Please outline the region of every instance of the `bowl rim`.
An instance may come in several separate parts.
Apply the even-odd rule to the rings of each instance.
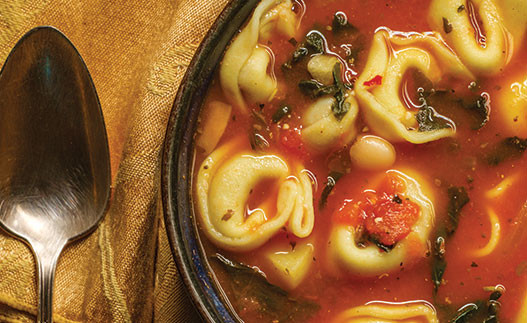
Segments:
[[[199,237],[192,204],[192,175],[194,156],[194,135],[200,110],[208,89],[225,49],[234,35],[251,14],[259,0],[230,0],[211,27],[198,48],[181,82],[170,113],[161,156],[161,203],[170,247],[179,272],[195,306],[203,319],[209,322],[241,322],[216,280],[205,255]]]

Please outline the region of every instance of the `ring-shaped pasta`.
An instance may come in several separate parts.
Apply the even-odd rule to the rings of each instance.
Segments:
[[[459,56],[462,62],[474,73],[480,75],[486,75],[498,73],[509,62],[512,52],[512,41],[511,36],[504,26],[500,11],[495,5],[493,0],[473,0],[469,1],[449,0],[433,0],[429,8],[429,17],[430,25],[441,33]],[[476,12],[482,22],[483,26],[477,26]],[[485,30],[485,35],[477,36],[481,33],[480,29]],[[459,9],[463,3],[464,9]]]
[[[239,153],[230,158],[237,142],[235,141],[217,149],[204,160],[199,170],[196,182],[196,190],[198,211],[198,217],[206,235],[213,243],[222,248],[235,251],[247,251],[258,247],[262,245],[283,227],[287,227],[294,234],[299,237],[307,237],[311,232],[314,225],[314,217],[311,181],[306,172],[301,171],[296,177],[290,175],[289,167],[280,157],[273,155],[254,156],[249,154]],[[247,214],[247,201],[252,188],[263,179],[277,179],[280,185],[276,201],[276,214],[272,215],[265,211],[265,205],[259,206]]]
[[[380,323],[393,323],[402,322],[425,323],[439,323],[435,310],[432,306],[422,302],[409,302],[395,303],[373,302],[365,305],[352,308],[345,311],[337,316],[333,323],[369,323],[373,322]]]
[[[396,243],[394,247],[389,252],[381,251],[376,245],[372,244],[362,247],[357,242],[357,230],[353,226],[341,224],[335,224],[330,235],[329,251],[330,259],[334,261],[337,266],[337,270],[342,269],[357,276],[370,277],[376,276],[393,271],[399,268],[401,263],[410,264],[420,259],[425,256],[430,232],[432,228],[435,216],[433,204],[429,198],[422,191],[421,186],[417,180],[401,172],[394,170],[390,170],[386,172],[387,175],[393,172],[404,181],[406,189],[405,197],[418,205],[420,213],[418,218],[411,228],[411,232],[404,238]]]
[[[284,0],[263,0],[256,8],[249,22],[235,38],[226,51],[219,70],[219,75],[221,86],[226,97],[230,104],[243,113],[248,113],[247,106],[239,84],[240,80],[240,75],[245,65],[250,62],[251,66],[246,69],[247,76],[245,80],[250,76],[255,76],[252,72],[256,71],[260,74],[264,73],[265,75],[258,75],[259,80],[265,80],[266,88],[264,89],[258,87],[258,83],[244,82],[244,89],[248,94],[248,99],[253,100],[257,98],[260,100],[265,99],[265,101],[272,99],[277,87],[276,81],[272,75],[267,75],[269,58],[262,58],[262,54],[267,55],[267,51],[261,52],[262,48],[258,47],[260,30],[263,26],[268,34],[270,26],[276,26],[276,28],[286,28],[281,25],[288,23],[294,23],[295,29],[299,25],[289,17],[287,21],[279,23],[275,20],[286,15],[277,15],[272,19],[265,20],[265,15],[277,6],[283,5]],[[290,0],[285,2],[291,4]],[[257,68],[255,64],[261,65]],[[282,6],[280,10],[285,10]],[[288,10],[291,11],[291,5]],[[273,21],[272,25],[269,21]]]
[[[358,114],[358,105],[354,96],[349,91],[345,102],[349,103],[349,110],[339,121],[332,111],[332,105],[335,103],[336,99],[332,97],[324,97],[320,98],[315,102],[309,106],[304,115],[304,128],[302,132],[302,138],[311,150],[318,152],[322,152],[330,148],[344,146],[353,140],[357,134],[356,122]]]
[[[418,144],[427,142],[454,135],[455,128],[446,128],[420,132],[418,128],[415,113],[408,110],[400,98],[400,89],[404,74],[410,69],[415,68],[421,71],[433,82],[439,81],[445,73],[460,78],[473,79],[472,75],[447,46],[443,42],[438,34],[432,33],[422,34],[418,33],[404,34],[398,34],[382,29],[375,33],[367,63],[363,72],[356,82],[356,95],[364,118],[369,127],[376,133],[390,141],[407,141]]]

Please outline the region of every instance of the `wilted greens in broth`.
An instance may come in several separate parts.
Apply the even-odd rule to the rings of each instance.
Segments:
[[[196,214],[216,276],[243,321],[356,322],[527,322],[527,241],[525,223],[527,196],[527,156],[527,43],[527,3],[523,0],[396,0],[374,1],[344,0],[262,0],[226,51],[203,107],[196,137],[196,164],[193,184]]]

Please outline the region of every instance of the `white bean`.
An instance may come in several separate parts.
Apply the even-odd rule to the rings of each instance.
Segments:
[[[382,170],[388,168],[394,164],[396,157],[396,153],[392,144],[386,140],[380,137],[371,135],[366,135],[358,138],[350,149],[350,155],[352,163],[356,166],[364,169],[373,170]]]

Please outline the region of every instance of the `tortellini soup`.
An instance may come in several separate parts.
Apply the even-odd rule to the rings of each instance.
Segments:
[[[194,214],[210,264],[231,306],[245,322],[527,322],[527,156],[527,3],[523,0],[397,0],[373,1],[357,0],[262,0],[227,47],[202,109],[195,138],[196,149],[193,182]]]

